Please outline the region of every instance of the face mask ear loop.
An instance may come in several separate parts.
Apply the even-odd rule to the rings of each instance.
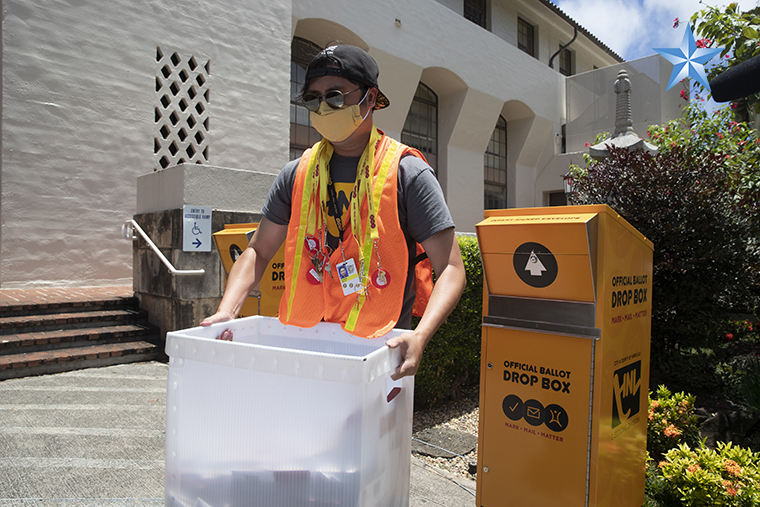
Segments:
[[[369,87],[361,101],[356,105],[359,105],[360,106],[363,101],[367,98],[369,90]],[[362,121],[363,122],[368,116],[372,108],[367,107],[369,108],[368,109],[367,113],[363,116]]]

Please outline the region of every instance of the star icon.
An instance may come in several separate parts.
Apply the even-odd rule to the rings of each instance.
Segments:
[[[690,26],[687,22],[683,39],[680,48],[654,48],[655,51],[674,65],[674,68],[666,90],[668,90],[675,84],[686,78],[690,77],[697,80],[705,89],[710,90],[708,79],[704,71],[704,65],[717,54],[718,54],[725,48],[698,48]]]

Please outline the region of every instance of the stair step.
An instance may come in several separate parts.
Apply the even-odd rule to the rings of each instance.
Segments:
[[[0,317],[4,318],[17,316],[50,314],[100,311],[114,310],[139,307],[139,303],[136,297],[132,296],[124,297],[115,296],[103,298],[62,300],[16,301],[5,301],[0,304]]]
[[[69,371],[80,369],[151,360],[162,358],[163,352],[160,345],[144,341],[132,341],[119,343],[107,343],[78,347],[4,355],[0,356],[0,380]]]
[[[165,361],[163,338],[158,327],[149,323],[147,312],[139,308],[139,302],[130,286],[106,287],[5,289],[0,289],[0,380],[134,362],[157,360]]]
[[[136,309],[120,309],[116,310],[82,311],[66,313],[56,313],[0,317],[0,335],[15,334],[26,332],[52,331],[59,329],[80,329],[86,327],[123,324],[129,322],[147,321],[147,311]]]
[[[75,329],[63,329],[3,335],[0,338],[0,357],[7,354],[26,353],[92,345],[97,342],[97,344],[131,341],[140,338],[158,341],[158,328],[150,324],[125,324]]]

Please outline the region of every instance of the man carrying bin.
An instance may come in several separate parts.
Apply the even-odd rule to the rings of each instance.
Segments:
[[[412,312],[422,317],[416,328],[386,342],[390,348],[401,347],[403,362],[392,376],[393,380],[416,373],[424,350],[431,337],[456,305],[465,287],[465,273],[452,219],[433,171],[419,152],[388,137],[374,126],[373,111],[389,106],[389,100],[380,92],[377,82],[379,72],[375,59],[358,47],[338,44],[320,51],[308,66],[301,101],[310,112],[311,123],[324,138],[281,170],[262,210],[264,217],[246,249],[231,268],[225,293],[217,312],[200,323],[205,326],[235,318],[251,290],[258,282],[272,257],[285,240],[285,290],[279,308],[279,319],[285,324],[311,328],[321,321],[340,323],[345,332],[372,339],[396,328],[410,329]],[[219,338],[232,340],[232,332],[226,329]],[[433,287],[430,265],[438,277]]]

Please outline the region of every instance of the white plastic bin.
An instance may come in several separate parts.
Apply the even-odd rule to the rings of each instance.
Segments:
[[[413,376],[394,383],[389,377],[400,362],[400,351],[386,347],[384,341],[404,332],[397,329],[378,339],[361,339],[343,332],[339,325],[323,323],[308,329],[282,325],[276,318],[255,316],[221,324],[167,333],[166,351],[170,361],[167,388],[166,447],[166,505],[189,507],[257,506],[272,507],[408,507],[413,403]],[[234,342],[214,340],[227,327],[233,331]]]

